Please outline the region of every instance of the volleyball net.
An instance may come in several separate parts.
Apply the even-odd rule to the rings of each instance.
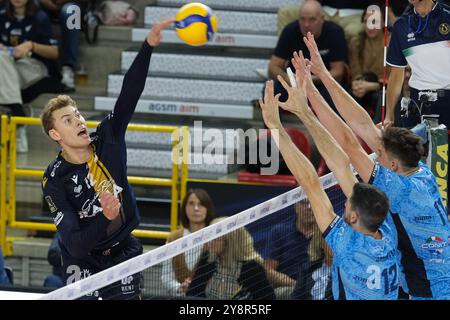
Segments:
[[[331,295],[331,255],[315,221],[309,202],[302,188],[298,187],[236,214],[214,220],[209,226],[137,256],[103,271],[86,277],[44,295],[40,299],[135,299],[251,299],[328,299]],[[331,173],[320,178],[321,184],[330,199],[337,214],[342,216],[344,209],[345,197],[337,184],[334,175]]]

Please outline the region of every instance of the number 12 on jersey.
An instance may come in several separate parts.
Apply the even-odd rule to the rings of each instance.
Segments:
[[[397,266],[398,265],[394,264],[388,268],[381,270],[380,266],[374,265],[369,265],[366,272],[370,274],[367,280],[367,287],[370,289],[381,289],[382,281],[383,280],[384,287],[385,291],[385,295],[398,289],[397,270]]]

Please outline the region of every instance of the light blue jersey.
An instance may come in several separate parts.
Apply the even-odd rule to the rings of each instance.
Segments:
[[[326,230],[323,235],[333,252],[333,271],[332,275],[333,285],[332,287],[333,293],[334,300],[396,300],[398,297],[398,288],[399,254],[397,248],[396,235],[395,230],[390,227],[385,221],[379,229],[383,237],[378,240],[370,236],[361,233],[351,228],[342,218],[337,216]]]
[[[398,233],[398,245],[402,256],[401,261],[403,267],[406,284],[401,283],[405,291],[409,290],[409,294],[414,297],[441,299],[450,299],[450,226],[435,177],[426,165],[420,162],[418,172],[409,176],[402,176],[376,163],[369,182],[387,194],[390,201],[392,218]]]

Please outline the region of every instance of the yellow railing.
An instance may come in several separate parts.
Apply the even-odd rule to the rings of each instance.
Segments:
[[[1,139],[1,183],[0,206],[1,210],[0,219],[0,238],[1,244],[6,255],[10,254],[10,247],[8,247],[8,238],[6,238],[6,225],[12,228],[21,228],[31,230],[55,231],[56,229],[53,223],[41,223],[16,220],[16,177],[33,177],[42,179],[44,170],[18,169],[16,166],[16,131],[17,125],[41,125],[40,118],[14,117],[10,118],[9,124],[7,116],[2,116]],[[188,139],[188,127],[181,127],[182,141],[182,146],[180,149],[180,128],[172,126],[164,126],[142,125],[130,124],[127,129],[148,132],[172,133],[172,175],[170,179],[146,177],[128,176],[129,183],[137,185],[146,185],[171,187],[170,231],[175,230],[178,226],[178,201],[183,197],[186,192],[186,187],[188,172],[187,165]],[[142,237],[165,239],[168,236],[169,232],[136,229],[133,233],[135,236]],[[91,128],[96,127],[99,122],[87,121],[87,126]],[[9,200],[6,195],[8,173],[9,175]],[[6,158],[9,154],[9,169],[8,171]],[[181,170],[179,165],[180,153],[181,148]],[[5,149],[9,141],[9,152]],[[181,171],[181,178],[179,173]]]
[[[8,116],[1,116],[0,151],[0,245],[2,248],[5,255],[7,250],[6,233],[7,209],[6,189],[7,187],[7,158],[8,128]]]

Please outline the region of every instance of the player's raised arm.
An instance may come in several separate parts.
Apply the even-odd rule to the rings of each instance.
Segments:
[[[350,161],[347,155],[336,141],[317,119],[308,106],[306,95],[306,81],[303,81],[302,86],[303,87],[297,88],[290,87],[280,76],[279,80],[288,93],[288,99],[287,103],[280,103],[280,106],[288,108],[288,105],[294,108],[296,114],[302,121],[312,136],[315,143],[328,166],[335,174],[345,195],[348,197],[350,196],[354,185],[357,181],[350,168]],[[310,76],[308,80],[312,81]]]
[[[129,122],[134,112],[139,99],[144,89],[153,48],[159,45],[161,40],[161,31],[174,23],[175,19],[173,18],[166,18],[155,24],[154,24],[140,50],[124,78],[120,94],[115,105],[112,119],[113,123],[113,128],[116,135],[124,135]]]
[[[311,204],[319,229],[323,232],[326,230],[336,216],[331,203],[321,186],[315,169],[311,163],[295,145],[282,125],[279,116],[278,106],[279,102],[279,95],[274,96],[273,80],[266,82],[264,101],[259,101],[262,110],[264,121],[269,129],[275,130],[273,135],[280,151],[290,170],[304,190]],[[278,140],[276,133],[278,131]]]
[[[351,162],[359,174],[363,181],[368,182],[374,167],[374,162],[367,154],[360,144],[353,132],[348,126],[330,107],[315,86],[311,78],[310,67],[306,65],[302,52],[295,53],[291,61],[296,69],[296,80],[299,85],[304,85],[305,90],[298,93],[299,89],[293,88],[289,88],[290,93],[288,100],[280,105],[282,108],[295,114],[303,121],[304,116],[301,111],[301,107],[296,100],[299,95],[306,95],[310,103],[320,122],[337,142],[349,158]],[[326,154],[322,152],[320,148],[323,142],[317,141],[314,134],[315,130],[319,128],[312,124],[312,128],[308,128],[326,161],[331,170],[335,171],[333,168],[334,164],[329,164],[326,158]],[[327,152],[329,148],[325,147],[323,152]],[[318,121],[314,116],[313,120]],[[332,162],[335,157],[331,157]],[[337,168],[341,167],[338,164]]]
[[[309,50],[311,58],[308,62],[311,66],[311,72],[320,78],[331,96],[333,101],[336,106],[337,110],[354,132],[364,140],[372,150],[377,150],[380,148],[381,140],[380,141],[381,131],[373,124],[372,120],[368,114],[332,76],[325,66],[321,57],[316,43],[312,34],[308,33],[307,37],[304,38],[305,43]]]

